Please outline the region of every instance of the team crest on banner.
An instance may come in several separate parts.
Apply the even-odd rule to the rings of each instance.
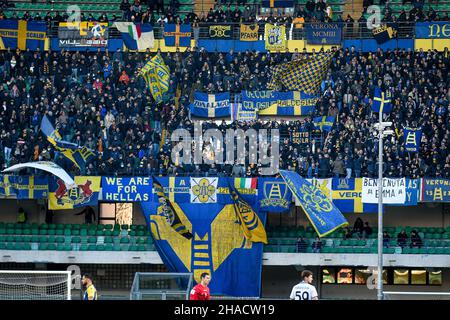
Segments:
[[[209,286],[212,294],[219,294],[232,296],[253,297],[260,297],[261,287],[262,253],[263,243],[248,241],[245,236],[242,226],[237,216],[233,200],[230,195],[230,184],[252,188],[255,183],[254,179],[248,179],[236,181],[232,178],[199,178],[177,177],[163,177],[158,178],[166,197],[170,200],[171,208],[176,214],[180,224],[193,235],[189,239],[178,232],[159,208],[161,204],[159,197],[154,197],[152,202],[140,202],[151,233],[155,241],[155,246],[169,272],[191,272],[198,283],[203,272],[209,272],[214,280]],[[217,183],[217,203],[190,202],[190,190],[199,184],[206,188]],[[260,222],[259,229],[264,226],[266,219],[266,213],[258,211],[258,206],[252,206],[252,210],[257,214]],[[257,199],[256,193],[251,195],[247,192],[245,201],[251,206]],[[254,230],[254,225],[250,224],[249,229]],[[257,189],[240,189],[248,191]]]
[[[266,49],[271,51],[284,50],[286,49],[286,29],[284,25],[282,26],[278,26],[270,24],[266,24],[265,27],[265,45]]]
[[[89,176],[76,176],[74,180],[78,187],[68,190],[63,180],[59,179],[52,179],[49,188],[49,209],[54,210],[70,209],[93,205],[97,205],[98,201],[98,195],[100,191],[100,187],[101,177]]]
[[[274,212],[282,212],[289,211],[292,203],[292,194],[286,184],[282,179],[264,178],[259,178],[258,182],[259,184],[259,188],[263,190],[259,193],[259,207],[261,211]]]
[[[204,178],[190,178],[190,193],[191,203],[217,203],[217,194],[218,178],[208,178],[202,177]]]

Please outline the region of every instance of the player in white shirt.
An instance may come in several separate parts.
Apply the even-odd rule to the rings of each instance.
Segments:
[[[313,274],[312,272],[308,270],[304,270],[301,274],[301,279],[302,277],[303,281],[293,287],[290,297],[291,300],[318,300],[318,296],[316,288],[312,285],[311,284],[313,280]]]

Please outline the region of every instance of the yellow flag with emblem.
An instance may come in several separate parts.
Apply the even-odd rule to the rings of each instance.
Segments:
[[[262,242],[266,244],[268,243],[267,236],[264,226],[262,222],[259,218],[257,214],[247,202],[243,199],[235,188],[229,185],[230,191],[230,195],[233,201],[234,206],[236,215],[245,237],[248,241],[255,242]]]

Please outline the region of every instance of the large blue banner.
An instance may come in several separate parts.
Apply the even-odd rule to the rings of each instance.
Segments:
[[[422,178],[422,186],[423,202],[450,202],[450,179],[432,179]]]
[[[301,115],[308,115],[313,113],[316,104],[318,100],[318,97],[297,91],[284,92],[270,91],[242,91],[242,105],[246,108],[257,109],[259,115],[284,115],[288,116]]]
[[[231,113],[230,112],[230,92],[215,94],[210,94],[198,92],[194,92],[194,102],[190,104],[190,111],[192,115],[199,117],[211,118],[222,117],[229,117]]]
[[[319,44],[323,45],[340,44],[342,39],[342,29],[340,25],[336,23],[311,23],[306,25],[306,38],[308,44]]]
[[[8,197],[10,196],[14,196],[18,193],[15,187],[14,182],[15,177],[11,175],[0,175],[0,196]]]
[[[295,172],[280,170],[280,174],[298,201],[319,236],[323,237],[341,227],[348,225],[348,222],[339,210],[325,194],[317,187],[308,182]]]
[[[102,201],[125,202],[134,202],[151,201],[152,189],[152,179],[149,177],[130,177],[126,178],[118,177],[102,177]]]
[[[24,50],[29,49],[33,51],[37,49],[43,50],[44,48],[47,26],[46,22],[42,21],[9,20],[0,20],[0,49],[5,49],[7,48]]]
[[[289,211],[292,205],[292,193],[285,183],[283,179],[277,178],[258,178],[258,197],[259,207],[260,211],[273,212],[284,212]]]
[[[16,190],[17,195],[17,199],[48,199],[48,177],[42,176],[44,177],[34,176],[14,176],[10,177]]]
[[[439,38],[444,39],[450,39],[450,24],[449,20],[444,22],[415,22],[415,38],[430,39],[435,39]]]
[[[192,233],[193,237],[189,239],[179,234],[168,222],[163,210],[157,211],[158,202],[141,202],[143,211],[155,241],[156,247],[164,263],[171,272],[192,272],[196,281],[199,282],[201,273],[206,272],[212,275],[213,280],[209,286],[212,294],[217,294],[234,296],[259,297],[261,288],[261,275],[263,244],[247,241],[240,225],[229,193],[221,199],[221,203],[179,203],[171,199],[178,199],[176,195],[165,192],[182,224]],[[165,190],[186,191],[180,184],[189,180],[170,180],[157,178]],[[257,207],[252,207],[264,225],[267,214],[258,212]],[[220,178],[217,186],[226,185],[229,190],[228,178]],[[210,187],[214,180],[209,180],[209,185],[205,186],[204,190],[216,191]],[[203,180],[202,186],[207,182]]]

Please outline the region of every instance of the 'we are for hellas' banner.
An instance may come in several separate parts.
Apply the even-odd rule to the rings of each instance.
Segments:
[[[405,203],[406,197],[406,185],[405,178],[398,179],[384,178],[383,179],[382,197],[384,204],[401,204]],[[379,197],[378,183],[378,179],[363,178],[362,189],[362,203],[378,203]]]

